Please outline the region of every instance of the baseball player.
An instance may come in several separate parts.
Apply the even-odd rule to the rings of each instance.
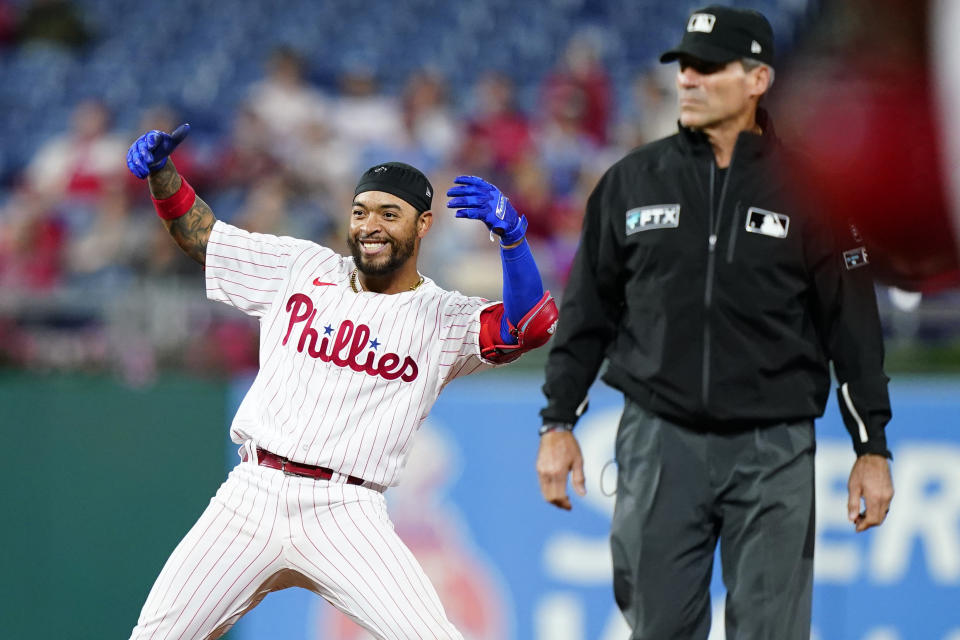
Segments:
[[[153,130],[136,139],[127,156],[128,166],[137,177],[147,179],[157,213],[179,246],[205,267],[207,295],[260,319],[260,371],[232,421],[231,438],[241,446],[241,462],[232,470],[204,513],[171,555],[150,592],[132,635],[134,639],[217,638],[270,592],[296,585],[314,591],[378,638],[461,638],[416,560],[394,532],[382,492],[398,482],[414,435],[444,386],[457,377],[512,360],[549,340],[558,313],[552,297],[543,291],[539,273],[524,237],[527,224],[498,189],[477,177],[461,176],[447,194],[457,216],[482,220],[500,239],[505,295],[501,304],[443,289],[417,271],[418,247],[431,226],[433,188],[421,171],[401,163],[383,163],[366,170],[356,187],[347,237],[351,258],[309,241],[247,232],[218,220],[167,158],[190,130],[185,124],[170,134]]]

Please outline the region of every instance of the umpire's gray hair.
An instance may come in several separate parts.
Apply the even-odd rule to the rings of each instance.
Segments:
[[[773,86],[775,77],[775,71],[772,66],[759,60],[752,58],[740,58],[741,64],[746,72],[749,72],[759,67],[768,67],[770,78],[767,91]]]

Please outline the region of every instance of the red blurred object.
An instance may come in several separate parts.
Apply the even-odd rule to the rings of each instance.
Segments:
[[[61,281],[63,256],[66,242],[66,231],[62,223],[53,217],[44,215],[25,223],[17,230],[9,246],[0,246],[0,286],[13,290],[34,291],[47,291],[58,285]]]
[[[855,37],[834,57],[812,56],[787,72],[786,100],[777,112],[792,147],[802,152],[796,168],[800,184],[817,209],[838,225],[855,224],[863,239],[878,279],[901,288],[926,291],[960,285],[960,263],[944,171],[944,134],[938,122],[932,80],[927,68],[922,23],[926,15],[914,5],[900,14],[901,5],[891,3],[873,24],[864,14],[862,28],[875,28],[871,38],[877,46],[850,51],[859,46]],[[884,33],[898,28],[917,35],[905,43],[888,42],[883,49]]]

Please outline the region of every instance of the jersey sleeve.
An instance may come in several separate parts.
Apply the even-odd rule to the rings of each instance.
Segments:
[[[612,184],[615,174],[611,169],[596,186],[587,203],[581,236],[562,299],[556,333],[552,340],[545,370],[545,382],[542,388],[548,404],[539,413],[545,422],[575,423],[582,412],[589,389],[597,376],[610,344],[614,340],[625,302],[624,291],[625,271],[621,240],[613,219],[607,212],[613,209],[609,194],[620,190]]]
[[[252,316],[263,317],[269,310],[287,276],[291,256],[300,244],[310,244],[293,238],[248,232],[218,220],[212,229],[207,248],[205,268],[206,290],[208,299],[222,302],[231,305]]]
[[[450,297],[442,312],[441,323],[440,376],[442,386],[456,378],[489,368],[497,364],[482,357],[480,348],[481,316],[483,311],[499,303],[476,297],[469,297],[456,294]]]
[[[838,384],[837,395],[843,421],[852,438],[857,456],[869,453],[891,457],[887,447],[885,428],[892,415],[888,389],[888,378],[884,371],[884,345],[869,257],[856,229],[822,223],[812,225],[807,249],[813,283],[815,319],[825,347],[833,364]]]

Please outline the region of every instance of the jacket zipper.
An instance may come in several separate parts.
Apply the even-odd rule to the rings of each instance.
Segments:
[[[710,163],[709,206],[708,249],[704,303],[705,312],[704,316],[703,333],[702,389],[701,402],[705,410],[708,400],[709,376],[709,366],[711,346],[711,335],[709,317],[709,312],[712,302],[713,275],[715,264],[716,235],[713,231],[715,214],[714,206],[715,172],[716,166],[715,161],[711,156]]]
[[[730,162],[727,168],[722,187],[719,201],[714,209],[714,193],[716,178],[716,160],[711,156],[710,172],[709,207],[709,227],[708,248],[704,305],[705,310],[704,319],[702,381],[702,394],[701,398],[704,410],[708,407],[710,376],[710,360],[712,335],[710,325],[710,310],[712,306],[713,290],[713,283],[715,272],[716,248],[724,201],[736,151],[735,147]]]
[[[734,208],[734,222],[731,227],[726,259],[727,264],[732,264],[733,260],[736,241],[739,234],[739,223],[741,206],[742,202],[738,201]]]

